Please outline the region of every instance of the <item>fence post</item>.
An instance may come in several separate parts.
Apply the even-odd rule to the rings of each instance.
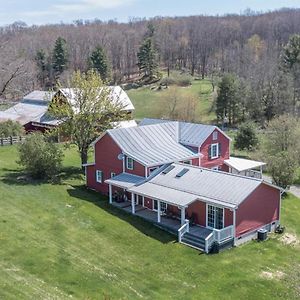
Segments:
[[[11,135],[10,138],[10,144],[13,145],[13,139]]]

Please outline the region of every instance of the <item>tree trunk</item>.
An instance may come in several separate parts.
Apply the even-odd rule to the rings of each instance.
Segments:
[[[80,153],[81,160],[82,170],[86,169],[85,168],[83,165],[87,163],[88,157],[88,150],[86,149],[82,149]]]

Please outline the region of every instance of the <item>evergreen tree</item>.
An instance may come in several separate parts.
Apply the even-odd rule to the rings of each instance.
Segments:
[[[41,87],[45,87],[46,81],[49,76],[49,68],[46,54],[44,50],[42,49],[41,49],[36,52],[35,60],[39,70],[38,77]]]
[[[137,55],[138,59],[138,66],[140,71],[144,73],[144,78],[149,78],[149,79],[153,78],[156,72],[157,68],[156,52],[154,48],[152,38],[148,37],[143,42],[139,49],[139,51]]]
[[[53,51],[52,64],[55,74],[56,77],[60,75],[67,67],[68,59],[68,53],[66,40],[61,37],[58,37],[55,43],[55,45]]]
[[[223,121],[225,117],[228,118],[229,125],[237,124],[242,115],[242,109],[241,100],[239,96],[239,88],[238,79],[232,74],[225,74],[219,84],[218,95],[216,101],[216,112],[219,123]]]
[[[110,73],[109,66],[108,62],[107,57],[102,47],[98,46],[97,46],[90,56],[89,61],[90,67],[98,72],[103,82],[105,82],[108,80]]]
[[[245,150],[245,149],[250,151],[256,148],[257,147],[259,142],[257,133],[255,125],[252,123],[248,122],[241,124],[241,125],[238,130],[234,143],[235,148],[239,150]]]

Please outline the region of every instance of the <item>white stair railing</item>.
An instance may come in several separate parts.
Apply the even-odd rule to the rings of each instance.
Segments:
[[[182,237],[185,233],[189,232],[189,220],[186,219],[185,222],[186,223],[182,225],[178,230],[178,239],[179,243],[181,243]]]

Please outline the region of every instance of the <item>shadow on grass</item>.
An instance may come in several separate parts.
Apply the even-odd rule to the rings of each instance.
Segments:
[[[12,169],[2,168],[0,172],[3,172],[2,179],[3,182],[9,185],[32,185],[49,184],[62,184],[60,185],[66,184],[65,181],[70,180],[83,180],[82,174],[83,175],[81,168],[71,167],[63,167],[59,175],[52,179],[34,179],[27,175],[23,170],[17,169]]]
[[[161,242],[162,243],[166,243],[175,242],[176,239],[175,236],[155,226],[150,222],[145,220],[138,216],[134,216],[127,212],[120,209],[109,204],[107,197],[100,194],[94,191],[88,190],[85,186],[73,186],[73,189],[69,189],[67,190],[70,196],[85,201],[92,203],[98,207],[104,210],[113,216],[123,220],[130,224],[144,234]]]

